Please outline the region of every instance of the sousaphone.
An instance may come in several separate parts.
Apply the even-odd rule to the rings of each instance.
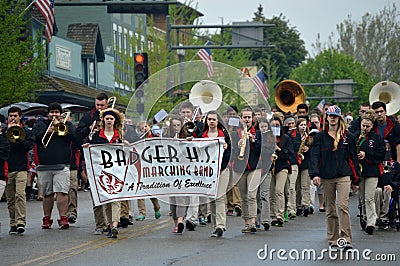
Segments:
[[[290,112],[293,114],[297,112],[297,105],[302,104],[300,103],[305,103],[306,97],[304,89],[299,83],[293,80],[284,80],[279,83],[275,90],[275,101],[278,108],[285,113]]]
[[[369,102],[371,106],[374,102],[379,101],[384,102],[386,105],[386,114],[390,116],[396,113],[400,110],[400,86],[397,84],[391,81],[382,81],[378,83],[371,89],[369,96]]]
[[[207,80],[203,80],[196,83],[191,89],[189,96],[189,101],[195,106],[200,107],[201,111],[205,113],[209,111],[218,109],[222,102],[222,91],[218,84],[212,81]]]

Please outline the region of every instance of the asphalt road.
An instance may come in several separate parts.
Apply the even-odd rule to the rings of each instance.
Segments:
[[[148,215],[147,219],[121,230],[118,239],[111,239],[93,234],[94,230],[93,216],[89,192],[79,192],[78,221],[66,230],[59,230],[54,223],[52,230],[41,230],[42,209],[41,202],[33,201],[28,202],[26,234],[23,236],[9,235],[7,206],[5,202],[0,202],[0,213],[1,231],[0,236],[1,254],[0,265],[166,265],[307,265],[311,264],[320,265],[388,265],[399,265],[400,257],[400,232],[393,230],[376,230],[372,236],[367,234],[360,229],[357,214],[357,200],[355,196],[351,197],[351,212],[354,253],[348,255],[338,252],[320,254],[327,247],[325,223],[325,215],[318,212],[308,217],[297,217],[297,220],[285,223],[283,227],[274,227],[267,231],[259,231],[254,234],[242,234],[240,230],[243,226],[241,217],[227,217],[227,230],[222,238],[210,238],[211,226],[197,227],[195,232],[184,231],[183,235],[172,234],[173,222],[168,214],[169,206],[162,203],[162,218],[155,220],[150,201],[146,200]],[[52,218],[56,221],[58,214],[54,208]],[[379,257],[390,261],[376,261]]]

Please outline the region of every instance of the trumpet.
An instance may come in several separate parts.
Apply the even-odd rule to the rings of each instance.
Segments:
[[[240,151],[238,156],[238,160],[244,160],[244,156],[246,147],[247,139],[248,135],[247,137],[247,127],[248,126],[244,125],[244,130],[242,136],[242,142],[240,147]]]
[[[115,96],[113,96],[109,98],[107,102],[109,108],[115,109],[114,108],[117,98]],[[111,108],[110,106],[111,104]]]
[[[67,135],[69,131],[68,125],[66,123],[70,115],[70,112],[65,112],[60,115],[61,119],[60,119],[59,123],[55,124],[53,123],[57,120],[54,116],[53,118],[45,132],[45,133],[42,139],[42,143],[45,149],[47,147],[53,137],[53,136],[55,132],[58,136],[62,137]],[[53,126],[53,129],[51,133],[49,132]],[[46,136],[50,133],[47,139],[46,141]]]
[[[12,143],[18,143],[24,141],[26,136],[26,133],[24,129],[17,125],[16,126],[12,126],[6,130],[6,137],[9,142]],[[14,124],[15,122],[14,120],[10,123]]]

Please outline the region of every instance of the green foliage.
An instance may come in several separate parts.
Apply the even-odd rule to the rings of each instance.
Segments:
[[[368,102],[368,96],[371,89],[377,80],[373,80],[363,65],[352,57],[334,49],[329,49],[320,53],[313,59],[308,60],[308,62],[293,70],[290,78],[300,83],[333,83],[335,79],[354,79],[352,80],[358,84],[353,87],[354,95],[358,97],[354,102],[344,103],[337,103],[344,111],[352,111],[357,113],[358,107],[360,103]],[[306,96],[311,97],[321,97],[321,99],[328,96],[333,96],[334,92],[332,87],[320,86],[322,87],[305,87]],[[313,100],[311,103],[311,107],[315,107],[319,102],[321,100]],[[331,101],[328,97],[326,101]]]
[[[275,48],[256,49],[252,49],[251,59],[257,62],[257,65],[265,69],[276,70],[276,75],[273,74],[278,81],[274,84],[270,84],[270,86],[275,87],[280,80],[287,79],[290,75],[291,71],[298,66],[304,61],[307,54],[304,41],[300,39],[300,35],[296,28],[289,26],[289,21],[281,13],[278,18],[276,16],[269,19],[265,18],[262,5],[260,5],[254,15],[253,21],[257,22],[261,22],[265,24],[275,24],[275,26],[266,29],[264,33],[264,43],[275,45]],[[271,77],[269,81],[273,81]]]
[[[391,7],[385,7],[379,13],[374,15],[367,13],[362,17],[360,22],[353,21],[350,16],[343,22],[336,26],[339,34],[339,46],[344,53],[352,56],[357,60],[363,63],[371,75],[378,80],[384,80],[389,79],[399,83],[400,81],[400,62],[399,58],[400,50],[400,12],[394,3]]]
[[[41,89],[40,81],[39,79],[44,67],[45,57],[43,51],[43,47],[38,40],[33,40],[27,29],[28,21],[21,15],[26,6],[24,1],[0,1],[0,58],[0,86],[2,94],[0,98],[0,106],[21,101],[34,101],[35,97],[34,92]]]

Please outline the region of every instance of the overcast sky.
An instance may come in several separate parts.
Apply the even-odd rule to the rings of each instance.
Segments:
[[[337,39],[336,25],[345,20],[350,14],[353,20],[360,21],[362,16],[366,13],[376,14],[386,6],[396,3],[398,8],[400,8],[400,0],[205,0],[194,0],[193,3],[198,3],[198,10],[204,14],[200,21],[207,25],[214,24],[229,24],[233,22],[250,20],[254,17],[253,13],[257,11],[257,7],[261,4],[264,8],[263,14],[268,18],[279,15],[281,12],[289,22],[289,26],[296,28],[300,34],[300,38],[304,40],[308,51],[312,51],[311,44],[315,43],[319,32],[322,42],[326,42],[332,31]]]

